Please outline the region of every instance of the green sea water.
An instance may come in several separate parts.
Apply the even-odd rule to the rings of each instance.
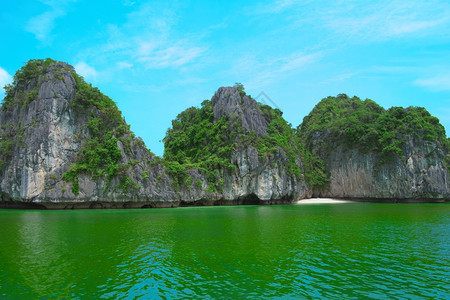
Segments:
[[[229,299],[255,298],[334,299],[450,299],[450,204],[394,204],[348,203],[343,204],[326,204],[263,206],[201,207],[169,209],[50,211],[0,210],[0,298],[13,299],[156,299],[160,298]]]

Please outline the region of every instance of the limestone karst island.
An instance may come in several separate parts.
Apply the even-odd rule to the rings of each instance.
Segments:
[[[0,108],[0,207],[65,209],[78,208],[135,208],[207,205],[262,204],[292,203],[304,198],[325,197],[378,202],[444,202],[450,199],[449,178],[449,140],[442,125],[422,107],[393,107],[386,110],[370,99],[363,100],[343,94],[322,99],[297,127],[293,127],[285,121],[280,110],[257,102],[238,84],[233,87],[220,87],[210,100],[203,101],[200,107],[190,107],[177,116],[164,139],[165,152],[162,158],[156,156],[147,148],[142,140],[131,132],[114,101],[80,77],[71,65],[47,59],[30,61],[15,73],[13,84],[6,86],[6,95]]]

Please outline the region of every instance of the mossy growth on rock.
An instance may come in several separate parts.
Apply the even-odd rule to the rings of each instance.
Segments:
[[[223,168],[235,168],[230,162],[231,151],[235,145],[234,139],[237,133],[233,129],[227,121],[225,116],[218,121],[214,122],[213,108],[210,100],[204,100],[200,108],[192,107],[187,109],[178,115],[176,119],[172,121],[172,128],[167,130],[166,136],[163,140],[165,146],[164,157],[164,163],[168,171],[173,176],[175,184],[183,184],[187,179],[187,169],[194,168],[204,171],[208,173],[208,178],[212,191],[216,178],[216,170],[221,170]]]
[[[250,132],[250,134],[241,136],[239,144],[245,146],[253,146],[257,149],[259,157],[263,159],[275,155],[280,147],[286,154],[286,160],[285,164],[288,174],[297,176],[297,178],[301,178],[302,172],[297,161],[299,158],[299,153],[302,147],[295,133],[296,132],[292,127],[282,116],[283,114],[281,110],[273,108],[264,104],[260,104],[259,107],[268,123],[267,132],[267,136],[258,137],[254,132]]]
[[[130,130],[130,126],[126,124],[119,109],[114,101],[87,82],[80,76],[73,71],[72,75],[76,83],[76,90],[74,99],[72,105],[76,113],[81,116],[89,116],[87,127],[89,134],[84,144],[77,156],[77,160],[63,176],[64,180],[73,182],[73,186],[72,190],[74,194],[79,194],[78,183],[78,176],[83,173],[91,175],[94,179],[105,178],[109,181],[116,176],[120,176],[120,183],[118,187],[126,194],[129,187],[135,185],[127,175],[127,169],[131,166],[128,164],[120,164],[122,153],[118,146],[119,140],[122,144],[125,152],[131,153],[131,147],[139,141]]]
[[[235,114],[225,115],[216,120],[214,116],[214,108],[210,100],[202,101],[201,108],[191,107],[179,114],[176,119],[172,121],[172,128],[168,129],[164,142],[165,148],[164,157],[169,171],[175,174],[186,174],[186,169],[195,168],[206,172],[211,191],[214,191],[213,184],[217,187],[221,186],[216,174],[221,172],[225,169],[232,169],[236,167],[231,162],[232,151],[252,146],[257,150],[261,160],[265,160],[275,155],[281,147],[286,154],[286,167],[288,174],[295,175],[300,178],[302,173],[297,163],[298,141],[293,128],[284,119],[280,110],[274,109],[267,105],[259,104],[254,109],[258,109],[263,115],[268,124],[266,136],[259,136],[253,131],[248,132],[243,128],[241,119]],[[247,96],[242,87],[238,92],[241,97]],[[180,183],[185,180],[184,175],[179,178]]]
[[[396,157],[404,157],[403,148],[409,136],[422,140],[438,142],[443,146],[447,143],[445,130],[436,117],[431,116],[429,112],[423,107],[392,107],[386,110],[370,99],[362,100],[357,97],[351,98],[344,94],[340,94],[335,97],[328,97],[319,102],[298,128],[298,137],[305,142],[305,149],[315,161],[319,161],[328,156],[330,151],[340,145],[344,145],[348,148],[357,149],[363,153],[372,152],[378,154],[379,164],[389,163]],[[323,171],[323,161],[319,168],[319,172]]]
[[[0,109],[5,110],[16,105],[20,105],[24,107],[32,101],[37,99],[39,85],[42,81],[52,79],[43,77],[50,69],[53,68],[52,76],[55,77],[60,76],[62,67],[70,71],[70,66],[64,63],[57,64],[57,62],[49,58],[46,59],[36,59],[30,60],[15,73],[12,83],[5,86],[5,97],[1,105]]]

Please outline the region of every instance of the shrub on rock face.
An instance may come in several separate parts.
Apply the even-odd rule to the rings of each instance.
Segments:
[[[329,97],[322,100],[303,121],[298,132],[300,137],[306,142],[307,149],[316,153],[325,153],[329,147],[329,143],[339,144],[343,141],[349,148],[356,148],[363,152],[373,151],[379,154],[381,163],[391,161],[394,157],[403,155],[402,147],[405,143],[408,135],[421,139],[438,142],[443,146],[446,142],[445,130],[436,117],[431,116],[425,108],[419,107],[393,107],[387,110],[378,105],[374,101],[367,99],[363,101],[356,97],[350,98],[342,93],[335,97]],[[315,136],[323,136],[328,135],[327,144],[315,143]]]
[[[85,173],[91,175],[94,179],[103,178],[109,180],[119,175],[121,183],[119,187],[124,193],[128,193],[128,186],[136,185],[126,174],[126,169],[131,166],[125,164],[121,164],[122,153],[118,146],[119,140],[124,148],[125,154],[131,154],[131,149],[134,145],[140,144],[138,140],[134,139],[134,134],[130,131],[130,126],[126,124],[115,102],[90,84],[85,82],[81,76],[72,71],[72,75],[76,83],[76,90],[74,99],[72,103],[73,108],[78,114],[91,116],[87,126],[89,133],[89,138],[85,145],[78,154],[77,160],[63,176],[64,180],[73,182],[73,190],[74,194],[78,194],[77,188],[79,175]]]
[[[440,124],[438,119],[432,116],[423,107],[393,107],[385,110],[370,99],[362,100],[356,97],[351,98],[342,94],[335,97],[328,97],[319,102],[298,128],[298,136],[305,144],[305,153],[303,163],[305,167],[305,175],[313,183],[318,182],[319,191],[332,191],[328,196],[348,197],[349,193],[358,197],[419,197],[437,197],[447,189],[444,185],[446,181],[442,163],[449,159],[445,157],[447,139],[444,127]],[[324,174],[328,177],[325,182],[316,174]],[[356,191],[359,186],[362,192]]]
[[[5,88],[6,95],[0,108],[0,164],[2,196],[29,201],[57,201],[61,199],[83,201],[108,197],[125,201],[150,198],[166,203],[184,197],[190,201],[202,199],[237,200],[256,195],[262,200],[285,201],[307,196],[310,192],[304,182],[314,191],[337,191],[335,195],[344,197],[349,189],[366,184],[366,189],[354,197],[371,195],[387,197],[420,197],[439,198],[448,194],[447,179],[450,162],[450,143],[441,124],[423,108],[417,107],[383,109],[373,101],[350,98],[344,94],[323,99],[295,130],[284,118],[281,111],[259,103],[247,95],[242,84],[219,88],[211,100],[204,100],[200,108],[192,107],[179,114],[164,138],[165,150],[164,159],[156,158],[146,149],[142,140],[135,137],[114,102],[78,75],[72,66],[48,59],[30,61],[15,74],[13,83]],[[345,193],[339,193],[341,186]]]
[[[13,83],[6,87],[6,96],[0,109],[4,114],[4,119],[14,118],[10,123],[2,126],[2,138],[6,139],[0,145],[0,168],[4,168],[8,163],[14,149],[19,149],[21,137],[20,132],[25,130],[16,119],[28,120],[27,114],[40,110],[44,110],[46,115],[58,121],[59,115],[51,116],[53,108],[61,114],[69,110],[73,123],[69,126],[73,126],[75,142],[80,142],[81,147],[76,155],[76,159],[62,176],[65,181],[72,182],[72,191],[76,196],[79,192],[79,186],[78,179],[81,174],[89,175],[93,180],[102,179],[110,180],[116,176],[123,177],[128,165],[121,163],[122,153],[118,146],[120,141],[126,154],[131,154],[131,148],[136,144],[143,144],[134,135],[124,120],[114,101],[102,93],[77,74],[72,66],[49,59],[44,60],[38,59],[27,62],[14,76]],[[35,103],[31,112],[27,112],[27,108],[35,100],[41,101],[39,106]],[[43,130],[49,130],[49,124],[42,124]],[[28,131],[32,131],[33,124],[27,124]],[[37,119],[38,125],[43,120]],[[18,106],[21,110],[17,111]]]
[[[294,130],[282,117],[281,111],[266,105],[259,104],[253,99],[245,94],[242,85],[236,84],[234,88],[221,88],[214,97],[214,101],[204,100],[200,108],[191,107],[178,115],[176,119],[172,121],[172,128],[168,129],[164,142],[165,148],[164,158],[169,161],[174,161],[188,168],[196,168],[211,173],[210,179],[215,179],[214,171],[236,167],[229,162],[233,150],[251,146],[257,149],[261,160],[276,154],[279,149],[283,149],[287,156],[286,165],[288,173],[300,178],[302,174],[297,162],[298,156],[298,142]],[[231,103],[222,97],[233,97],[237,91],[241,100]],[[257,131],[266,133],[259,136],[254,128],[255,124],[261,124],[265,127]],[[246,117],[244,113],[250,114],[256,112],[250,117]],[[245,121],[247,127],[242,126]],[[246,105],[251,106],[247,110]]]

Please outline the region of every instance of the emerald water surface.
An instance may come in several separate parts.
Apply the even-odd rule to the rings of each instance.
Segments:
[[[259,298],[263,297],[286,298],[326,298],[393,299],[450,298],[450,204],[389,204],[349,203],[272,206],[203,207],[168,209],[120,210],[39,211],[0,210],[0,298],[139,298]]]

